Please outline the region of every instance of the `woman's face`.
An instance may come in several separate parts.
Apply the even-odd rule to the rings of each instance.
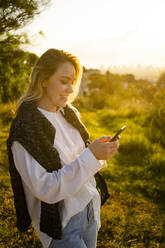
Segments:
[[[45,103],[45,108],[50,111],[56,111],[58,106],[59,107],[65,107],[67,101],[70,94],[73,93],[73,84],[76,76],[76,72],[74,67],[70,62],[66,62],[59,66],[59,67],[55,73],[47,80],[43,82],[44,92],[42,99],[41,100],[42,106],[43,108]]]

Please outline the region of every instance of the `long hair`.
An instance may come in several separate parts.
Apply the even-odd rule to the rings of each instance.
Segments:
[[[43,94],[43,90],[42,83],[55,73],[59,67],[61,65],[66,62],[70,62],[74,66],[76,73],[76,78],[74,82],[74,90],[73,92],[68,99],[69,103],[73,102],[78,93],[80,85],[82,74],[82,68],[76,56],[74,56],[71,54],[62,50],[53,49],[51,48],[46,51],[38,60],[35,65],[31,73],[29,80],[29,84],[27,90],[23,96],[18,100],[16,107],[16,113],[17,113],[22,103],[27,102],[36,102],[40,100]]]

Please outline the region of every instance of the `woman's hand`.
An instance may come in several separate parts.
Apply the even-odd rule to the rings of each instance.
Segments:
[[[116,154],[119,147],[119,142],[118,140],[114,142],[110,142],[111,138],[110,136],[104,136],[102,137],[97,139],[92,142],[88,147],[92,152],[96,158],[96,159],[101,160],[107,160],[111,158],[114,154]]]

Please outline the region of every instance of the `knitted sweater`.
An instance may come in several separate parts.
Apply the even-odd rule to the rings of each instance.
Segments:
[[[9,169],[14,196],[14,202],[16,210],[17,220],[17,226],[20,231],[27,231],[31,223],[31,219],[28,212],[24,191],[20,174],[18,172],[15,166],[12,152],[11,148],[13,141],[18,141],[38,162],[42,166],[49,172],[60,169],[62,167],[61,164],[59,154],[57,150],[53,146],[54,139],[56,130],[45,116],[38,110],[35,102],[28,103],[23,103],[20,108],[15,119],[13,121],[11,125],[9,136],[7,142],[7,148],[9,163]],[[41,201],[40,230],[48,235],[54,239],[61,239],[61,231],[62,227],[60,218],[59,207],[59,202],[53,204],[49,204],[45,202]],[[78,130],[86,146],[86,148],[89,143],[89,135],[85,127],[82,123],[73,109],[68,105],[64,109],[64,116],[67,121]],[[105,183],[103,179],[99,173],[95,173],[95,177],[97,185],[97,188],[101,195],[101,201],[103,205],[109,196],[107,188]]]

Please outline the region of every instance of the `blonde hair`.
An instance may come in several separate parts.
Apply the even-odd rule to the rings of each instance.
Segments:
[[[79,61],[76,56],[73,56],[73,55],[62,50],[53,49],[49,49],[39,58],[34,67],[31,73],[29,81],[29,85],[27,90],[23,96],[18,100],[16,107],[16,114],[23,102],[35,102],[39,101],[43,94],[43,90],[42,83],[55,73],[59,67],[61,65],[66,62],[68,62],[72,63],[76,71],[76,78],[74,82],[74,92],[70,95],[69,100],[68,100],[70,104],[76,97],[78,93],[81,81],[82,73],[82,68],[80,65]]]

